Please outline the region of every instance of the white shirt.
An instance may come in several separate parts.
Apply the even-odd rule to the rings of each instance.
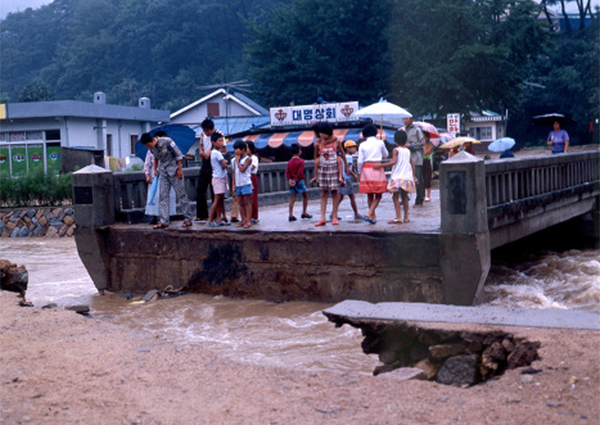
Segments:
[[[256,174],[258,173],[259,161],[258,157],[256,155],[252,155],[251,174]]]
[[[215,149],[210,152],[210,157],[212,169],[212,178],[222,178],[227,177],[227,169],[222,167],[221,162],[224,158],[221,152]]]
[[[360,144],[358,153],[357,168],[359,173],[361,172],[363,164],[369,162],[380,162],[384,158],[388,158],[388,152],[383,141],[374,137],[368,137],[364,142]]]
[[[203,149],[205,153],[209,153],[212,149],[212,147],[211,136],[207,136],[204,132],[201,132],[200,139],[200,141],[203,147]]]
[[[236,159],[235,166],[235,178],[236,188],[252,184],[251,177],[251,165],[242,173],[238,165],[238,161]],[[239,160],[239,165],[243,165],[250,159],[247,155]]]

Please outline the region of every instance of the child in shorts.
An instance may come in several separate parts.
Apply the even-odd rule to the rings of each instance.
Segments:
[[[362,220],[363,218],[358,211],[358,210],[354,193],[354,188],[352,178],[356,179],[358,182],[358,175],[353,170],[353,155],[356,154],[358,147],[354,141],[349,140],[343,143],[343,146],[346,152],[346,159],[345,164],[347,164],[344,168],[344,175],[345,185],[341,187],[339,191],[340,199],[340,204],[346,195],[349,197],[352,209],[353,209],[355,220]]]
[[[308,195],[305,181],[304,170],[305,162],[301,157],[301,148],[297,143],[291,144],[291,151],[293,156],[288,163],[286,169],[286,177],[288,181],[290,197],[289,208],[289,220],[290,222],[298,220],[293,213],[293,209],[297,194],[301,194],[303,197],[303,211],[300,218],[307,219],[313,218],[311,217],[313,216],[307,213],[308,199]]]
[[[210,153],[210,160],[212,171],[212,178],[211,182],[214,195],[214,200],[211,206],[208,221],[208,225],[212,227],[218,227],[231,224],[222,220],[225,215],[224,198],[227,191],[227,163],[221,151],[224,143],[224,138],[222,134],[215,132],[211,135],[212,149]]]
[[[234,143],[234,149],[236,156],[234,164],[234,176],[236,188],[235,191],[239,199],[241,218],[241,222],[237,225],[240,227],[249,228],[252,224],[251,220],[252,212],[252,192],[253,190],[251,176],[251,169],[252,161],[247,152],[247,146],[245,142],[239,140]]]

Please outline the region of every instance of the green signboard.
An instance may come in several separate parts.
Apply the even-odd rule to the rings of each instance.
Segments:
[[[60,169],[60,143],[49,143],[46,145],[47,165],[47,174],[58,174]]]
[[[14,176],[21,176],[27,174],[27,150],[25,145],[12,145],[11,149],[12,167],[12,172]]]
[[[43,144],[29,144],[27,147],[27,154],[29,171],[30,173],[35,172],[39,170],[44,170],[44,159]]]
[[[10,154],[8,146],[0,146],[0,174],[5,174],[3,173],[9,174],[10,172]]]

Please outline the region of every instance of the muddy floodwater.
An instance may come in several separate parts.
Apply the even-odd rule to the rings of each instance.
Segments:
[[[224,297],[189,295],[147,304],[136,304],[120,294],[99,296],[77,253],[74,239],[28,239],[0,239],[0,257],[25,266],[29,272],[29,287],[26,298],[38,307],[54,302],[61,307],[77,304],[89,304],[93,318],[109,321],[133,328],[142,332],[159,333],[170,339],[189,344],[200,344],[228,358],[263,365],[273,365],[312,371],[328,370],[370,373],[379,362],[376,356],[365,356],[360,349],[361,336],[359,331],[345,326],[337,330],[320,312],[331,304],[300,302],[276,304],[258,300],[235,300]],[[583,248],[558,251],[543,250],[521,255],[517,258],[495,258],[485,290],[485,303],[507,307],[582,309],[600,312],[600,255],[597,249]]]

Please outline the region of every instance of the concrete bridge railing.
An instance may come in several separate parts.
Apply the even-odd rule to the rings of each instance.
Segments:
[[[490,250],[573,218],[597,210],[600,191],[600,151],[489,161],[485,161],[463,152],[440,165],[441,230],[440,247],[445,302],[451,304],[470,304],[475,300],[479,299],[491,264]]]
[[[538,156],[528,158],[486,161],[485,166],[485,181],[488,227],[491,234],[491,248],[497,247],[522,237],[583,214],[591,210],[594,199],[598,196],[600,184],[600,150],[588,152]]]
[[[132,223],[141,221],[144,215],[145,206],[147,202],[147,185],[144,174],[140,172],[113,173],[113,188],[116,220]],[[258,172],[259,192],[262,204],[270,204],[287,201],[288,186],[285,174],[287,163],[282,162],[278,163],[261,163]],[[199,171],[198,167],[184,169],[184,173],[187,193],[194,204],[196,200],[196,187]],[[305,162],[305,175],[307,182],[314,176],[314,160]],[[318,191],[318,189],[309,189],[309,191]],[[231,169],[229,175],[231,179]]]

